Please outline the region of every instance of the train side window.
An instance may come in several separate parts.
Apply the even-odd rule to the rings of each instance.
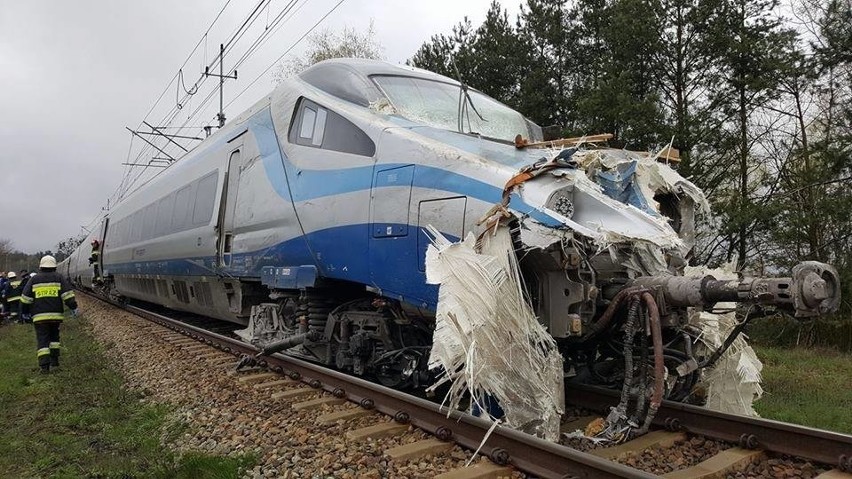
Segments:
[[[151,239],[155,235],[156,215],[156,210],[157,206],[156,203],[153,203],[144,208],[143,227],[142,239],[145,240]]]
[[[172,193],[163,198],[158,201],[157,206],[156,233],[157,236],[165,235],[170,233],[171,226],[172,212],[174,205],[174,201],[175,195]]]
[[[118,242],[117,246],[124,246],[127,242],[127,227],[128,223],[126,218],[124,218],[119,222],[118,229]]]
[[[298,104],[295,111],[289,134],[289,141],[296,144],[357,155],[372,157],[375,153],[375,144],[368,135],[352,122],[340,115],[303,97]]]
[[[131,217],[132,225],[130,242],[133,243],[137,242],[141,240],[142,226],[142,212],[141,210],[134,213]]]
[[[198,185],[196,193],[193,214],[193,225],[197,226],[209,224],[212,215],[216,194],[218,179],[218,172],[215,171],[198,180]]]
[[[190,209],[191,187],[193,186],[190,184],[177,191],[175,199],[175,205],[172,218],[172,232],[182,231],[188,227],[190,222],[188,216]]]

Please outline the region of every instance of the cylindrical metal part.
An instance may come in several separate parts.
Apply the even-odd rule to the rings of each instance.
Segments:
[[[700,277],[666,276],[649,276],[636,278],[632,284],[636,286],[642,286],[651,290],[659,289],[663,292],[667,305],[679,307],[693,306],[697,306],[705,303],[705,299],[702,294],[702,283],[706,281],[716,281],[712,276]]]
[[[826,264],[815,262],[804,262],[793,268],[793,276],[780,278],[746,278],[731,280],[716,280],[713,276],[695,277],[671,276],[650,276],[636,278],[629,286],[638,286],[661,291],[668,306],[680,307],[697,306],[707,306],[720,302],[745,302],[775,306],[795,312],[797,317],[807,317],[836,311],[840,300],[839,276],[834,268]]]
[[[302,334],[298,334],[264,346],[260,354],[263,355],[268,355],[288,349],[304,343],[305,341],[316,339],[317,334],[312,331]]]

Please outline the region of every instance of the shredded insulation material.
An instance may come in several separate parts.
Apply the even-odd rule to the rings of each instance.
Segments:
[[[705,389],[707,398],[706,407],[717,411],[748,416],[759,416],[751,405],[762,395],[761,378],[762,364],[755,352],[748,344],[745,336],[741,334],[721,357],[713,368],[704,371],[699,387]],[[716,309],[728,309],[732,311],[721,314],[715,314],[690,308],[690,323],[701,330],[700,342],[696,347],[696,354],[709,354],[719,348],[738,322],[734,310],[736,303],[717,303]],[[685,276],[698,276],[711,275],[718,279],[737,279],[733,266],[729,264],[719,269],[710,269],[703,267],[686,267]]]
[[[656,193],[671,193],[684,195],[691,199],[698,208],[700,212],[706,214],[710,212],[709,204],[703,192],[694,184],[682,176],[670,166],[657,160],[659,154],[649,156],[626,150],[583,150],[574,154],[574,158],[578,163],[592,178],[595,172],[603,170],[613,170],[621,164],[633,162],[637,163],[636,175],[637,185],[642,192],[644,197],[658,210],[658,206],[653,198]]]
[[[435,329],[429,367],[442,369],[441,377],[430,391],[447,382],[451,383],[444,403],[451,409],[458,409],[467,392],[472,402],[489,419],[498,421],[500,414],[486,404],[495,399],[505,414],[503,418],[507,426],[553,441],[558,440],[560,419],[564,406],[562,358],[552,337],[538,321],[523,295],[520,274],[508,227],[500,226],[488,232],[481,240],[481,252],[476,251],[476,240],[471,233],[462,242],[452,243],[431,226],[427,228],[433,238],[426,255],[426,274],[428,284],[440,284]]]
[[[577,164],[578,169],[557,169],[551,172],[552,176],[573,186],[576,202],[583,203],[584,207],[576,210],[572,218],[563,218],[564,224],[575,232],[592,239],[603,249],[612,244],[632,242],[650,243],[661,248],[681,249],[685,254],[694,244],[693,209],[702,214],[709,214],[709,203],[700,189],[669,166],[656,160],[656,156],[624,150],[603,149],[574,151],[570,158]],[[668,220],[659,214],[659,204],[654,200],[655,194],[670,193],[679,197],[685,234],[681,237],[672,229]],[[601,175],[607,176],[609,187],[624,191],[625,198],[609,197],[601,183]],[[548,154],[554,157],[561,154],[562,150],[552,149]],[[583,201],[582,196],[590,197],[595,201],[589,202]]]

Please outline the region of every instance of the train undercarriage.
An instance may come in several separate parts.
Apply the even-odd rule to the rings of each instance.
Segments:
[[[720,281],[709,275],[697,277],[667,275],[601,278],[594,270],[581,271],[591,263],[573,256],[576,252],[561,245],[558,251],[540,251],[521,258],[530,305],[555,339],[564,360],[564,371],[567,379],[631,391],[634,397],[643,397],[639,390],[654,394],[654,378],[662,373],[663,382],[657,393],[670,400],[700,403],[702,399],[695,387],[703,370],[713,365],[753,318],[783,311],[803,318],[836,309],[839,280],[834,268],[818,262],[805,262],[794,268],[792,278],[743,278]],[[386,386],[403,389],[428,387],[435,379],[427,367],[434,329],[434,316],[369,292],[356,285],[335,282],[302,290],[274,290],[269,301],[252,306],[248,328],[238,333],[246,340],[262,348],[261,356],[285,350],[287,354],[363,376],[373,377]],[[713,311],[714,305],[727,302],[742,303],[740,323],[718,349],[700,348],[702,331],[689,320],[690,309]],[[546,310],[564,298],[557,306],[570,312],[559,316]],[[564,269],[556,275],[545,264],[551,260]]]
[[[426,367],[432,338],[432,325],[428,318],[415,311],[406,312],[398,302],[367,293],[351,285],[337,283],[324,287],[317,287],[299,291],[274,291],[270,296],[270,301],[252,307],[248,328],[237,333],[244,339],[262,348],[261,356],[283,351],[290,355],[362,376],[370,376],[386,386],[398,389],[418,388],[428,384],[430,375]]]

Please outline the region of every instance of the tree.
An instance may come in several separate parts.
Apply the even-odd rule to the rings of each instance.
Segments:
[[[700,155],[714,149],[716,132],[721,121],[714,98],[710,94],[719,77],[719,69],[715,67],[720,52],[714,47],[720,42],[713,36],[720,34],[721,30],[712,27],[720,21],[721,0],[660,0],[656,20],[658,41],[653,64],[660,106],[667,117],[668,135],[673,137],[673,146],[680,151],[681,162],[679,167],[683,176],[690,176],[694,172],[693,164],[709,164],[709,168],[699,168],[696,180],[705,187],[712,186],[712,181],[702,182],[706,170],[713,171],[713,155]]]
[[[473,29],[470,21],[466,16],[462,22],[453,27],[451,35],[436,34],[432,36],[429,42],[425,42],[406,63],[410,65],[437,73],[452,78],[456,78],[456,67],[459,71],[470,72],[473,68],[472,62],[473,58],[471,52],[475,40]],[[471,78],[473,85],[477,83],[475,78]]]
[[[278,83],[298,74],[314,64],[328,59],[339,58],[362,58],[384,60],[383,48],[375,38],[375,31],[372,21],[366,32],[360,33],[353,28],[345,27],[339,33],[328,29],[312,34],[308,38],[309,46],[306,52],[301,56],[289,58],[279,66],[274,74],[274,81]]]
[[[718,54],[719,83],[712,99],[727,119],[722,125],[716,154],[723,160],[723,169],[728,171],[719,183],[722,189],[717,190],[717,211],[724,215],[720,237],[724,239],[724,258],[728,260],[736,258],[738,267],[745,266],[758,241],[750,241],[766,229],[771,218],[766,213],[766,209],[754,201],[756,194],[771,183],[770,173],[763,160],[758,142],[772,131],[774,125],[760,114],[778,95],[777,86],[786,67],[784,61],[789,57],[785,51],[795,37],[792,31],[784,28],[774,14],[778,0],[726,0],[722,7],[722,13],[715,25]]]
[[[840,273],[844,296],[852,293],[852,218],[848,213],[852,207],[852,192],[847,186],[852,177],[852,56],[852,3],[833,0],[801,0],[793,10],[806,37],[791,61],[779,88],[781,96],[775,109],[778,116],[787,120],[778,127],[774,135],[785,160],[778,172],[780,186],[778,192],[769,198],[770,205],[777,220],[771,230],[771,241],[775,246],[773,262],[788,266],[802,260],[815,259],[834,264]],[[846,301],[842,306],[848,314],[851,305]]]
[[[70,256],[85,239],[85,235],[84,234],[77,237],[69,237],[66,239],[60,241],[56,246],[56,257],[57,261],[62,261]]]
[[[3,238],[0,238],[0,255],[4,255],[12,252],[13,250],[13,244],[11,240]]]
[[[0,262],[0,270],[4,271],[9,269],[10,264],[10,256],[14,251],[13,244],[11,240],[3,238],[0,238]]]
[[[572,106],[572,94],[581,77],[585,76],[586,71],[575,67],[583,61],[576,56],[580,54],[578,36],[574,34],[576,27],[568,10],[568,0],[528,0],[521,10],[518,21],[518,48],[522,54],[520,62],[525,68],[519,87],[519,97],[516,106],[534,121],[542,125],[557,125],[572,132],[582,128],[576,124],[577,117]]]
[[[581,68],[586,74],[577,87],[574,104],[579,128],[573,133],[613,133],[613,146],[629,146],[634,149],[649,149],[670,141],[664,137],[663,116],[659,104],[656,78],[659,74],[653,62],[660,47],[656,24],[657,0],[615,0],[607,4],[596,0],[580,0],[573,16],[581,19],[575,30],[581,41],[579,56],[585,58]]]
[[[521,71],[526,70],[520,53],[524,48],[519,47],[517,34],[509,21],[508,14],[497,1],[492,1],[483,24],[474,30],[470,21],[466,18],[452,29],[452,34],[448,36],[442,34],[434,35],[429,42],[424,43],[407,63],[411,65],[456,79],[480,91],[511,106],[516,106],[519,101],[518,88]]]

